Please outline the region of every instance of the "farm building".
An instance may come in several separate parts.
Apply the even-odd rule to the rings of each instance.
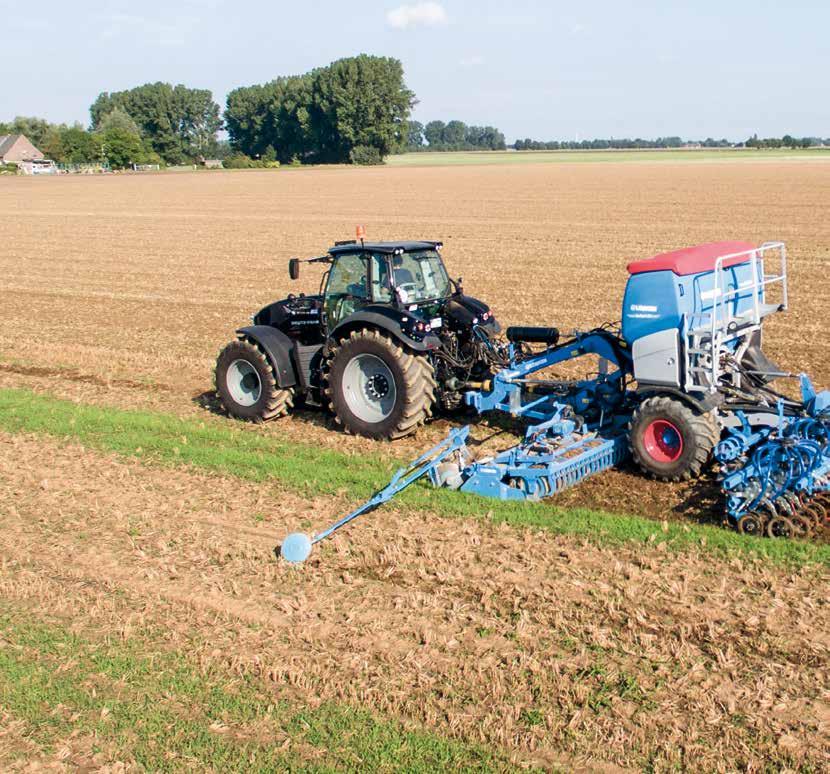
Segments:
[[[15,135],[0,135],[0,163],[19,163],[25,161],[44,160],[44,154],[35,147],[24,135],[17,134]]]

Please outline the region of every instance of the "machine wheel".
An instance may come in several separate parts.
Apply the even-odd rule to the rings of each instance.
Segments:
[[[797,532],[796,527],[789,518],[781,516],[776,516],[770,520],[766,526],[766,533],[769,538],[791,538],[795,536]]]
[[[265,422],[287,414],[293,405],[294,396],[292,388],[281,389],[277,384],[273,368],[265,355],[252,341],[246,339],[229,343],[219,354],[215,371],[215,385],[222,406],[234,417],[255,422]]]
[[[355,331],[336,346],[330,356],[325,369],[325,392],[337,420],[347,432],[375,439],[397,439],[413,433],[432,413],[435,385],[432,367],[425,358],[408,351],[379,331],[370,329]]]
[[[662,396],[656,396],[644,400],[635,411],[629,425],[630,446],[635,462],[647,473],[660,480],[676,482],[696,478],[710,459],[713,450],[720,436],[720,431],[712,413],[699,414],[685,404],[673,398]]]
[[[747,513],[740,517],[737,523],[737,528],[739,533],[757,537],[763,535],[763,521],[756,513]]]

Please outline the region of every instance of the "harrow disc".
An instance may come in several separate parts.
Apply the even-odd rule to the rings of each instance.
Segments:
[[[792,538],[797,534],[797,530],[794,524],[788,517],[782,516],[775,516],[766,524],[766,533],[769,538]]]
[[[812,536],[813,532],[813,525],[811,520],[801,513],[797,513],[789,517],[795,528],[795,536],[801,538],[808,538]]]
[[[746,513],[738,521],[737,528],[740,533],[752,536],[759,536],[763,534],[763,520],[758,514],[752,513]]]

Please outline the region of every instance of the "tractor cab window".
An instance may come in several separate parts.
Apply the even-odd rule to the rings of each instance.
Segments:
[[[383,303],[391,303],[393,299],[393,292],[390,280],[388,255],[383,254],[373,254],[371,257],[372,269],[372,292],[371,297],[373,301]]]
[[[330,271],[325,292],[325,307],[326,319],[329,330],[333,328],[343,319],[366,304],[369,297],[367,275],[367,263],[364,254],[345,254],[337,257]]]
[[[450,296],[450,281],[439,254],[433,250],[407,252],[391,257],[394,284],[400,301],[405,304],[421,302]]]

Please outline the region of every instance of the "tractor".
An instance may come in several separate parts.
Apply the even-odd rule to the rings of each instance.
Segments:
[[[451,411],[463,405],[463,393],[469,382],[479,383],[508,362],[507,344],[499,337],[501,327],[486,304],[463,293],[462,280],[451,280],[441,256],[442,243],[433,241],[367,242],[361,239],[338,242],[321,257],[289,260],[290,279],[299,279],[301,262],[326,264],[318,295],[292,294],[265,307],[252,317],[253,325],[237,329],[237,338],[219,353],[215,371],[216,391],[223,407],[234,417],[261,423],[287,414],[300,399],[307,405],[330,408],[339,424],[348,432],[375,439],[395,439],[411,434],[437,410]]]

